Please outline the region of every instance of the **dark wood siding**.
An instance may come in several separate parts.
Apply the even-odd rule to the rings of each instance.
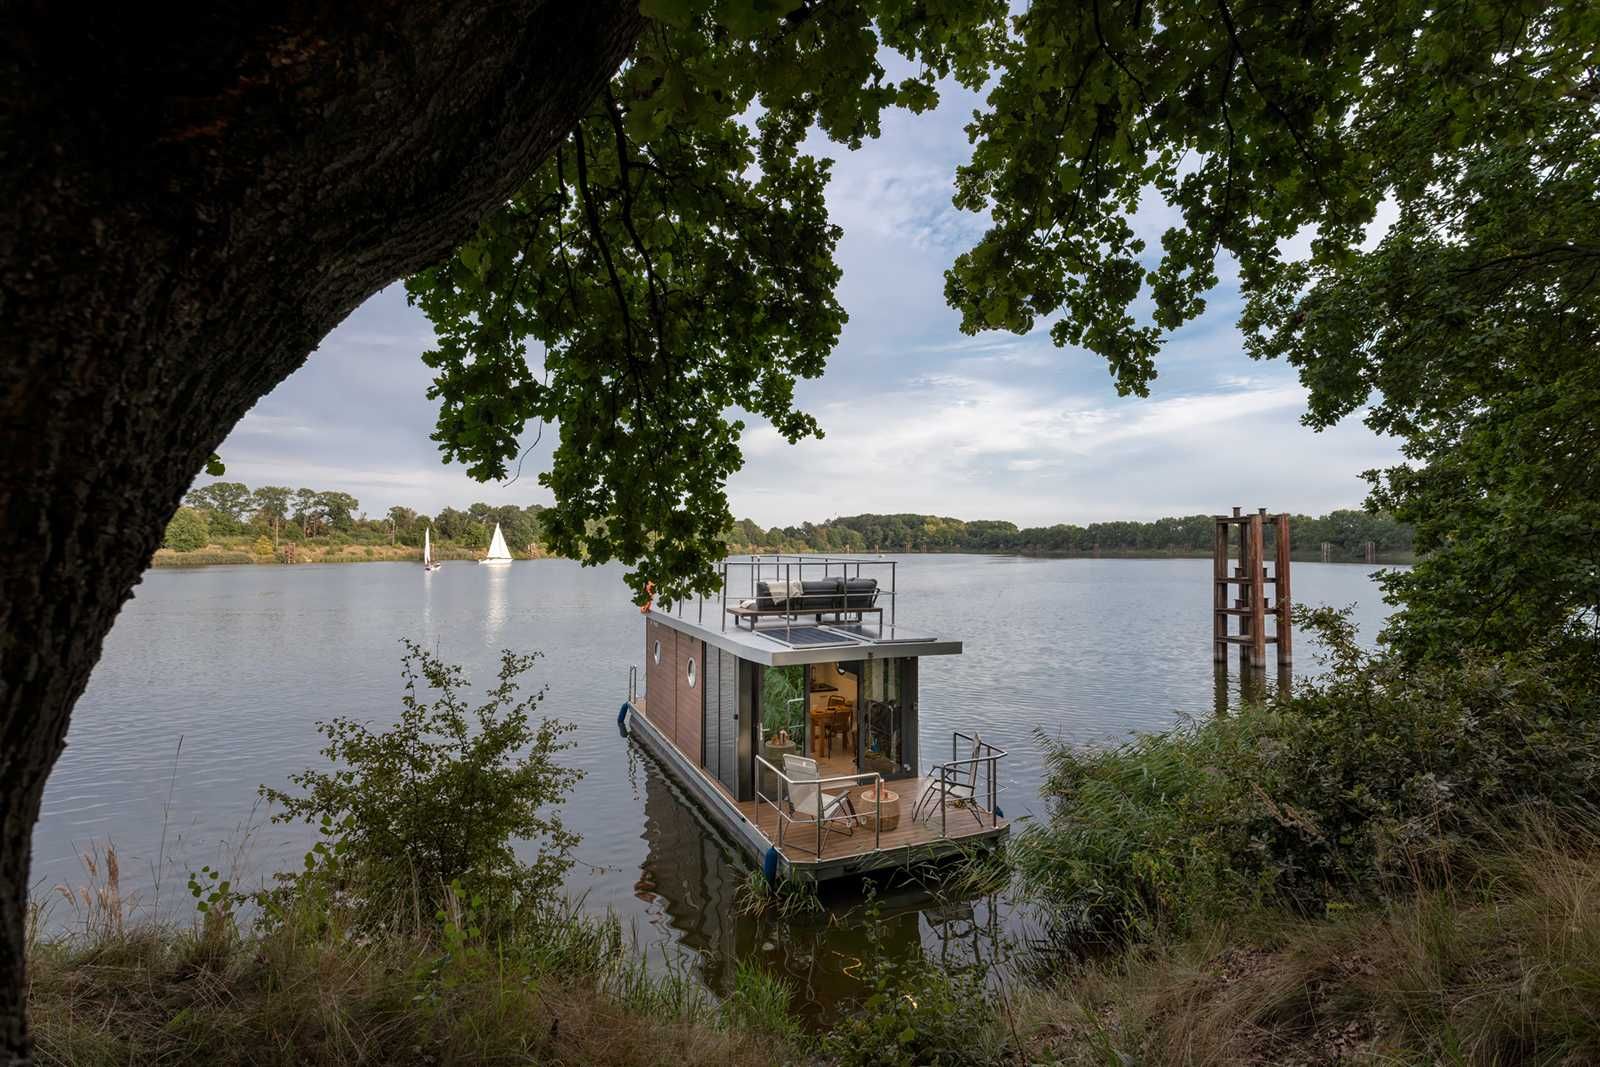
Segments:
[[[678,633],[676,643],[676,662],[675,683],[676,693],[675,722],[670,734],[678,748],[698,765],[703,765],[702,737],[705,679],[704,642]],[[695,684],[691,686],[689,679],[690,663],[695,671]]]
[[[675,710],[677,706],[677,695],[678,631],[653,619],[648,619],[646,626],[646,716],[666,737],[675,738]],[[660,646],[660,656],[655,653],[657,641]]]

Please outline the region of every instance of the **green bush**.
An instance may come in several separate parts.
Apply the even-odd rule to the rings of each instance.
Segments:
[[[191,552],[207,546],[210,540],[210,531],[207,516],[202,511],[187,507],[180,507],[167,526],[164,541],[164,547],[180,552]]]
[[[259,557],[269,557],[273,555],[274,549],[272,542],[267,536],[260,536],[254,542],[252,548],[254,554]]]
[[[262,786],[262,795],[281,808],[274,821],[304,820],[322,827],[324,840],[307,855],[305,871],[286,879],[283,897],[304,899],[331,892],[368,924],[383,924],[410,910],[428,921],[453,898],[471,899],[508,922],[549,905],[569,866],[577,836],[565,829],[556,809],[582,772],[558,764],[556,755],[571,744],[560,739],[571,727],[547,718],[531,719],[545,691],[519,697],[519,677],[530,669],[537,656],[503,652],[498,683],[479,706],[469,707],[462,691],[470,687],[459,667],[447,665],[408,640],[401,670],[405,683],[400,721],[385,730],[341,716],[317,725],[329,742],[322,751],[334,767],[328,771],[308,770],[289,778],[302,792],[292,794]],[[532,848],[531,862],[519,856],[519,845]]]
[[[1416,865],[1448,864],[1455,849],[1482,833],[1484,815],[1535,803],[1560,807],[1592,802],[1600,781],[1600,701],[1591,687],[1561,663],[1530,655],[1514,659],[1465,656],[1455,664],[1414,669],[1358,650],[1344,614],[1302,613],[1300,623],[1322,632],[1331,650],[1332,674],[1287,698],[1101,752],[1051,747],[1044,793],[1051,806],[1048,818],[1022,831],[1012,847],[1020,880],[1069,932],[1147,933],[1157,925],[1183,931],[1195,922],[1262,905],[1285,905],[1303,914],[1380,896],[1392,876]]]

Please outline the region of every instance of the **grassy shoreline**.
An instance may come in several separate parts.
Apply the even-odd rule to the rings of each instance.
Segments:
[[[400,921],[389,934],[354,936],[335,922],[287,922],[263,931],[198,916],[188,926],[125,917],[103,874],[71,933],[29,938],[30,1000],[39,1064],[97,1067],[127,1064],[588,1064],[600,1067],[797,1064],[869,1067],[927,1064],[1254,1064],[1263,1065],[1581,1063],[1600,1055],[1600,838],[1593,826],[1537,824],[1509,834],[1459,868],[1460,877],[1397,886],[1389,901],[1313,918],[1264,907],[1191,930],[1063,960],[983,989],[925,959],[866,968],[860,1002],[834,1030],[806,1033],[792,1007],[793,987],[743,962],[729,996],[718,998],[685,973],[651,974],[614,919],[563,913],[508,935],[478,934],[472,914],[445,913],[431,930]]]

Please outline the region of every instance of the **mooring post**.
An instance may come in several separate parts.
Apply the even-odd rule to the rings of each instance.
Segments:
[[[1264,556],[1264,532],[1265,508],[1250,517],[1249,530],[1251,565],[1249,572],[1250,581],[1251,659],[1251,667],[1259,671],[1265,668],[1266,625],[1265,620],[1265,590],[1266,572]]]
[[[1227,656],[1228,616],[1226,612],[1229,600],[1228,583],[1229,525],[1219,516],[1215,522],[1213,570],[1214,574],[1214,623],[1213,627],[1214,649],[1214,662],[1220,664],[1225,677]]]
[[[1239,618],[1239,668],[1242,676],[1250,670],[1249,641],[1251,621],[1250,610],[1250,587],[1249,580],[1251,572],[1250,540],[1248,530],[1248,520],[1242,518],[1240,507],[1233,507],[1234,523],[1239,529],[1238,565],[1234,571],[1238,591],[1232,601],[1233,607]]]
[[[1281,673],[1292,662],[1292,602],[1290,574],[1291,570],[1289,517],[1287,513],[1281,513],[1276,516],[1275,541],[1276,557],[1275,564],[1275,592],[1277,662]]]

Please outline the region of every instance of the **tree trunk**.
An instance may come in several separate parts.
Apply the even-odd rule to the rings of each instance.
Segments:
[[[25,1015],[24,928],[32,836],[47,776],[65,744],[69,717],[121,606],[132,594],[186,488],[240,417],[303,362],[328,331],[376,289],[447,254],[559,142],[624,58],[641,28],[637,2],[368,3],[169,6],[9,3],[0,32],[0,424],[0,1012],[0,1065],[31,1062]]]

